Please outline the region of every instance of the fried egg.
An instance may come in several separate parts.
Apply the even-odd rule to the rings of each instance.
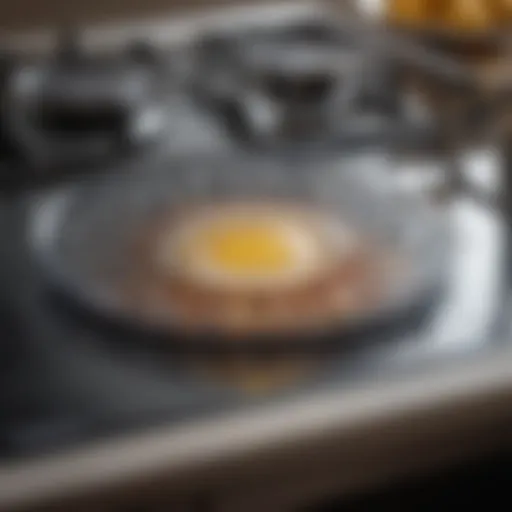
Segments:
[[[346,227],[326,213],[320,213],[299,207],[258,204],[238,204],[234,205],[213,206],[180,218],[165,236],[157,252],[159,263],[169,274],[192,281],[197,285],[230,288],[241,290],[272,290],[304,284],[329,271],[342,254],[353,249],[356,244],[355,237]]]

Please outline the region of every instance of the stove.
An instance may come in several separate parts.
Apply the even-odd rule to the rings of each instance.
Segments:
[[[315,434],[358,425],[361,415],[393,410],[393,403],[424,404],[429,391],[442,401],[469,390],[475,381],[488,390],[510,376],[504,359],[510,348],[508,222],[495,198],[507,167],[507,155],[497,146],[467,147],[448,158],[441,144],[443,132],[434,114],[400,87],[401,69],[390,55],[385,62],[366,39],[331,22],[308,21],[271,29],[266,25],[237,33],[205,28],[188,44],[169,47],[129,40],[124,51],[92,51],[74,34],[63,37],[55,52],[44,55],[23,54],[6,58],[1,169],[4,184],[0,204],[0,234],[2,238],[0,312],[4,333],[1,347],[0,438],[0,507],[49,500],[104,488],[111,477],[113,485],[169,467],[169,475],[176,474],[177,496],[213,492],[200,468],[192,479],[190,470],[245,450],[287,445],[286,438],[314,441]],[[103,173],[123,174],[132,163],[141,166],[155,155],[172,156],[225,151],[240,155],[279,152],[355,152],[364,156],[365,165],[352,168],[360,180],[376,181],[417,198],[428,196],[455,236],[446,285],[429,307],[353,348],[314,355],[232,356],[216,359],[196,354],[168,353],[119,340],[119,335],[70,313],[50,298],[47,282],[27,244],[28,225],[55,188],[72,181]],[[436,195],[447,179],[448,160],[478,195],[459,188],[441,199]],[[470,371],[466,381],[456,372],[458,368]],[[433,375],[438,387],[425,384]],[[502,361],[499,370],[489,361]],[[258,493],[248,479],[244,485]]]
[[[207,25],[190,40],[169,45],[149,36],[125,36],[117,44],[91,45],[91,41],[102,39],[100,34],[67,29],[41,54],[37,37],[31,51],[15,48],[5,52],[2,62],[3,121],[2,138],[5,154],[10,156],[5,175],[45,175],[65,171],[100,168],[123,157],[132,159],[148,151],[164,150],[174,153],[232,150],[242,147],[262,152],[285,147],[325,148],[380,144],[427,145],[439,137],[439,122],[415,94],[398,93],[411,59],[422,62],[434,77],[456,87],[471,80],[449,62],[433,59],[419,50],[406,58],[394,49],[371,37],[357,26],[336,23],[314,10],[293,23],[283,21],[276,29],[267,21],[242,30]]]

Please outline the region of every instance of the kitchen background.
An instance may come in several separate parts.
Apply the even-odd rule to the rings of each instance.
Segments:
[[[156,14],[170,10],[190,11],[196,9],[212,7],[221,5],[250,3],[246,0],[175,0],[91,0],[87,1],[67,0],[18,0],[10,2],[0,2],[0,29],[19,29],[78,22],[82,23],[107,21],[113,19],[125,19],[137,17],[150,17]],[[258,0],[260,4],[273,4],[272,0]],[[337,0],[343,4],[343,0]]]

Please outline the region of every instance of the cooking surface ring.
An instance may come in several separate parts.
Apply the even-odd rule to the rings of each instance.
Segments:
[[[117,300],[107,282],[113,275],[128,271],[119,263],[106,259],[104,249],[138,227],[148,213],[161,210],[164,201],[167,208],[174,201],[213,200],[246,197],[300,198],[309,202],[328,203],[364,233],[390,244],[413,264],[407,278],[380,304],[348,321],[302,332],[287,331],[284,335],[244,335],[243,346],[259,348],[265,336],[265,345],[308,345],[311,341],[333,336],[340,341],[346,337],[403,317],[407,311],[432,302],[442,284],[450,243],[446,227],[436,212],[427,205],[384,189],[377,183],[369,185],[347,170],[351,160],[322,158],[313,161],[251,157],[243,160],[233,156],[154,162],[150,169],[130,174],[121,179],[110,177],[71,187],[49,198],[39,207],[31,225],[30,240],[52,286],[75,300],[76,304],[117,323],[155,333],[172,335],[173,342],[185,341],[201,345],[232,344],[233,340],[214,332],[205,332],[196,337],[180,332],[180,326],[172,322],[162,325],[147,317],[134,315]],[[115,216],[124,222],[115,225]]]

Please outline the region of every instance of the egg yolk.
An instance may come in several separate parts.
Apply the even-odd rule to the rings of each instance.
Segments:
[[[189,254],[194,259],[199,258],[220,270],[226,272],[241,274],[263,274],[276,273],[287,269],[292,266],[296,258],[296,248],[287,235],[278,225],[274,225],[269,222],[241,221],[217,226],[209,226],[209,229],[196,234],[189,247]]]

